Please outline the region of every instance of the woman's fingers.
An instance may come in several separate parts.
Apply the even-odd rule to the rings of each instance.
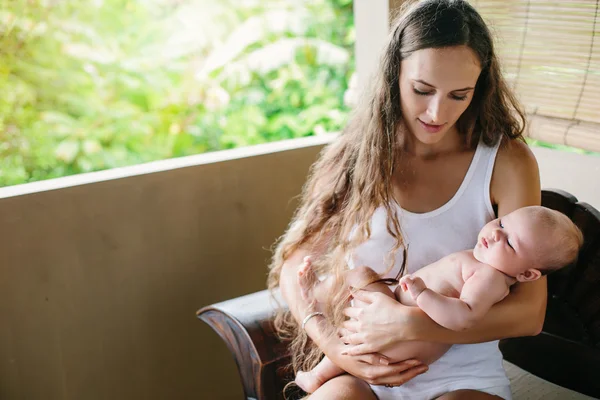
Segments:
[[[352,307],[348,307],[343,310],[344,315],[354,319],[358,319],[362,311],[362,308]]]
[[[360,333],[349,333],[349,334],[342,336],[341,339],[345,344],[350,345],[359,345],[364,343],[364,339]]]
[[[355,358],[359,361],[372,365],[389,365],[391,360],[387,357],[381,354],[377,353],[372,353],[370,354],[362,355]]]
[[[404,384],[415,377],[427,371],[428,367],[420,362],[415,360],[417,364],[410,366],[404,365],[396,367],[395,364],[390,364],[388,367],[394,366],[394,368],[391,368],[389,374],[380,377],[373,380],[375,385],[400,386]],[[402,362],[401,364],[407,362]]]
[[[414,359],[410,359],[398,362],[397,362],[390,365],[398,369],[399,370],[394,372],[404,372],[412,368],[417,367],[425,366],[426,367],[420,360]]]
[[[380,293],[367,291],[365,290],[356,290],[352,292],[352,296],[356,299],[370,304],[371,303],[376,299],[377,295],[384,295]]]
[[[418,375],[428,370],[428,367],[417,360],[407,360],[402,362],[385,365],[367,365],[356,375],[367,382],[367,383],[375,385],[387,385],[398,386],[408,381]]]
[[[354,356],[358,356],[366,354],[372,353],[375,351],[374,350],[369,344],[365,343],[361,343],[356,345],[352,345],[350,342],[349,345],[344,351],[344,355]],[[343,338],[341,339],[345,342]]]
[[[348,330],[342,327],[338,328],[338,335],[340,338],[343,337],[348,336],[353,334],[354,332]]]
[[[348,331],[355,333],[360,331],[360,323],[356,320],[347,320],[342,323],[342,327]]]

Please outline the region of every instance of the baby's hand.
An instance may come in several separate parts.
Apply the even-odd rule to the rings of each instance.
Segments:
[[[402,277],[399,283],[401,287],[404,292],[409,292],[412,298],[416,301],[419,295],[427,288],[424,282],[421,278],[417,277],[412,277],[411,275],[407,275]]]

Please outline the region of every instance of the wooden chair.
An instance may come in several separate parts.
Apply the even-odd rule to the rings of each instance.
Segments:
[[[558,190],[544,190],[542,194],[542,205],[560,211],[570,217],[584,233],[585,241],[576,264],[562,269],[548,276],[548,305],[542,334],[533,337],[523,337],[501,340],[500,348],[506,360],[539,377],[556,384],[593,397],[600,397],[600,277],[600,212],[566,192]],[[293,378],[287,366],[289,359],[286,350],[286,344],[278,340],[274,334],[272,319],[275,306],[270,293],[266,290],[201,308],[197,314],[199,318],[209,324],[226,343],[237,364],[247,399],[283,399],[283,386]]]

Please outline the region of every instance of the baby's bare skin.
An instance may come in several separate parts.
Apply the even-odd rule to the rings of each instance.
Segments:
[[[467,250],[447,256],[436,262],[424,267],[415,273],[403,277],[395,291],[396,299],[406,305],[417,305],[439,324],[449,329],[456,330],[464,330],[470,328],[478,320],[495,304],[507,296],[511,285],[515,283],[516,279],[487,264],[481,262],[475,258],[472,250]]]

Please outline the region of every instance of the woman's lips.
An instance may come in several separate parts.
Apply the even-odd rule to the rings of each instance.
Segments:
[[[421,125],[427,132],[432,133],[436,133],[440,131],[444,125],[445,124],[437,125],[427,124],[419,119],[418,120]]]

